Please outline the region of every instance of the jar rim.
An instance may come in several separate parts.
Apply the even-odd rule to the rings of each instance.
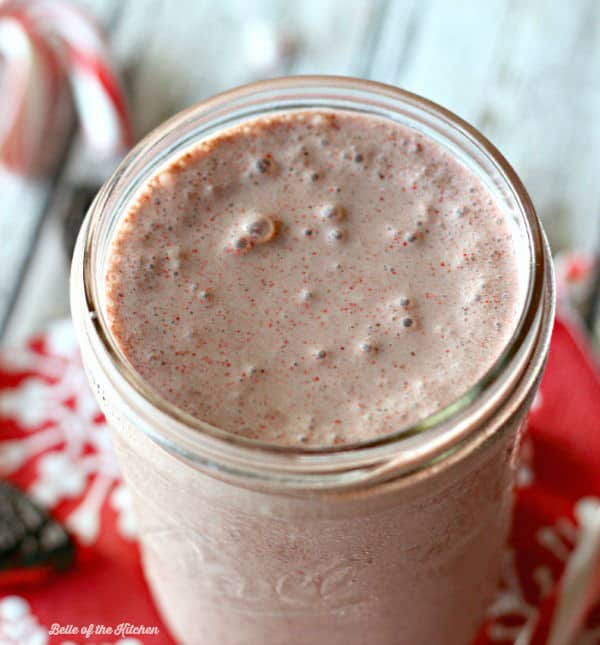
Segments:
[[[430,461],[467,437],[475,419],[491,414],[515,387],[514,370],[526,370],[537,347],[536,378],[541,372],[549,338],[554,305],[552,271],[547,243],[529,195],[515,171],[495,146],[473,127],[448,110],[424,98],[396,87],[366,80],[335,76],[293,76],[248,84],[214,96],[179,113],[147,135],[127,156],[96,196],[80,232],[71,274],[73,318],[78,319],[77,298],[85,309],[82,319],[84,337],[93,344],[96,358],[139,414],[143,415],[144,404],[150,404],[155,427],[146,427],[147,433],[168,449],[190,461],[223,469],[225,461],[233,472],[247,471],[250,463],[258,474],[265,469],[302,478],[302,473],[313,468],[330,473],[359,469],[397,457],[402,448],[408,470]],[[146,382],[126,359],[111,331],[101,301],[102,277],[95,270],[100,246],[99,239],[115,197],[131,180],[129,172],[145,158],[154,154],[173,134],[184,127],[197,135],[201,126],[227,118],[228,111],[245,106],[258,116],[266,95],[290,95],[300,109],[320,106],[304,104],[317,96],[325,108],[345,92],[356,93],[355,101],[374,104],[379,101],[392,111],[403,109],[423,114],[448,128],[468,146],[479,151],[494,168],[513,197],[526,226],[530,251],[529,278],[520,319],[507,346],[488,371],[464,394],[444,408],[415,423],[388,434],[365,441],[335,446],[282,446],[234,435],[193,417],[165,399]],[[171,159],[184,148],[180,141],[164,158]],[[426,441],[435,429],[436,439],[430,446]]]

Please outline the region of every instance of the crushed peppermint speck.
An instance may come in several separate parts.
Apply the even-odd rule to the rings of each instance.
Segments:
[[[391,120],[347,111],[282,111],[231,127],[179,152],[132,200],[114,234],[106,277],[106,302],[111,331],[126,357],[145,380],[174,405],[222,430],[277,444],[330,445],[376,438],[432,414],[464,393],[500,357],[513,333],[526,292],[526,255],[512,235],[514,225],[484,183],[448,150],[423,134]]]

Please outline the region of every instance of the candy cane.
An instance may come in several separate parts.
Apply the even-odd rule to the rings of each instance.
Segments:
[[[0,56],[2,60],[0,83],[0,158],[12,170],[25,171],[38,165],[40,143],[48,137],[50,128],[50,115],[55,112],[64,78],[55,53],[38,35],[30,30],[26,15],[15,6],[0,5]]]
[[[122,89],[110,65],[105,41],[100,31],[84,13],[63,0],[10,0],[0,5],[0,54],[4,59],[0,83],[0,161],[15,171],[27,172],[36,166],[36,161],[64,104],[65,79],[68,79],[75,105],[85,137],[93,149],[103,155],[118,155],[131,145],[131,130]]]

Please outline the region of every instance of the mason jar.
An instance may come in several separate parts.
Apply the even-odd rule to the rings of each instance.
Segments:
[[[512,492],[518,460],[519,438],[547,356],[554,309],[553,276],[549,249],[527,191],[507,161],[479,132],[440,106],[396,88],[358,79],[331,77],[293,77],[256,83],[221,94],[180,113],[152,132],[132,151],[98,193],[79,235],[70,276],[72,311],[89,380],[112,431],[124,477],[134,501],[145,573],[159,610],[174,636],[185,645],[465,645],[473,637],[496,586],[511,519]],[[109,329],[106,306],[105,275],[112,237],[132,198],[164,165],[200,141],[250,118],[310,107],[379,116],[418,130],[448,149],[486,185],[513,224],[520,248],[519,263],[527,286],[525,302],[509,345],[481,380],[448,407],[408,428],[362,443],[329,447],[276,446],[229,434],[179,410],[160,396],[134,371]]]

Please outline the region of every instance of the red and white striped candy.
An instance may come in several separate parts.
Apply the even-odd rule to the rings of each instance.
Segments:
[[[131,131],[124,98],[119,82],[111,68],[104,39],[98,28],[84,13],[64,0],[0,0],[0,119],[0,163],[18,173],[30,173],[42,167],[52,142],[68,117],[69,101],[65,93],[70,89],[83,131],[88,142],[97,153],[107,156],[121,154],[131,143]]]
[[[52,116],[56,114],[58,104],[65,105],[64,83],[65,78],[55,53],[39,35],[29,28],[27,17],[16,3],[0,5],[0,59],[2,63],[0,81],[0,161],[14,171],[27,171],[41,166],[40,153],[41,142],[47,140],[50,135]]]

